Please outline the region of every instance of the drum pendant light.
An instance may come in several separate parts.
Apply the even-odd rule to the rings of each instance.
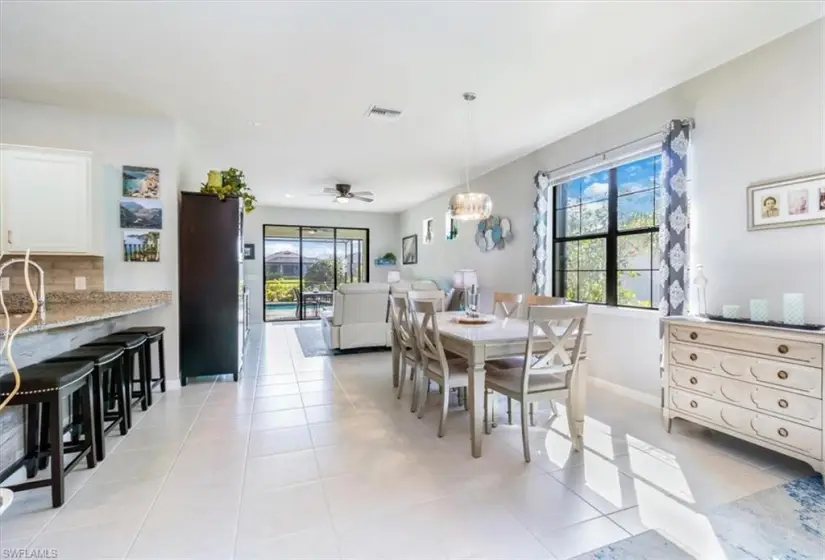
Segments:
[[[452,219],[465,221],[486,219],[492,214],[492,198],[485,193],[471,192],[470,187],[469,169],[470,165],[471,123],[471,102],[476,99],[475,93],[467,92],[462,94],[467,106],[467,140],[465,164],[465,182],[466,192],[454,194],[450,199],[448,209]]]

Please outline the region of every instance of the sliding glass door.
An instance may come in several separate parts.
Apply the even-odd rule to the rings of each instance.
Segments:
[[[326,311],[332,308],[332,292],[342,283],[369,281],[369,230],[357,228],[336,228],[305,226],[265,225],[263,229],[264,241],[264,317],[266,321],[280,321],[317,319]]]

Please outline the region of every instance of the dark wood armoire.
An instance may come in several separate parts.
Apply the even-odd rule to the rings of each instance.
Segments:
[[[181,192],[179,203],[179,342],[181,383],[184,387],[190,377],[232,374],[236,382],[242,370],[246,331],[243,262],[243,214],[240,199],[232,196],[220,201],[216,196],[192,192]]]

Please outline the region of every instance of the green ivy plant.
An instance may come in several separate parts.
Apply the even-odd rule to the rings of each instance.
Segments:
[[[221,171],[209,171],[207,183],[202,183],[201,193],[212,194],[216,195],[220,200],[224,200],[228,196],[236,196],[242,199],[245,213],[249,213],[255,209],[256,198],[252,193],[246,182],[244,172],[235,168],[230,169]]]
[[[397,260],[396,256],[393,252],[389,252],[384,255],[383,256],[382,258],[387,260],[389,261],[396,262]]]

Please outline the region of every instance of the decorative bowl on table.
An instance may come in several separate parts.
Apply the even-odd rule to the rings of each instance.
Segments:
[[[476,325],[482,325],[492,323],[495,319],[495,317],[491,315],[484,315],[476,314],[473,316],[468,313],[466,314],[460,314],[453,317],[452,321],[459,324]]]

